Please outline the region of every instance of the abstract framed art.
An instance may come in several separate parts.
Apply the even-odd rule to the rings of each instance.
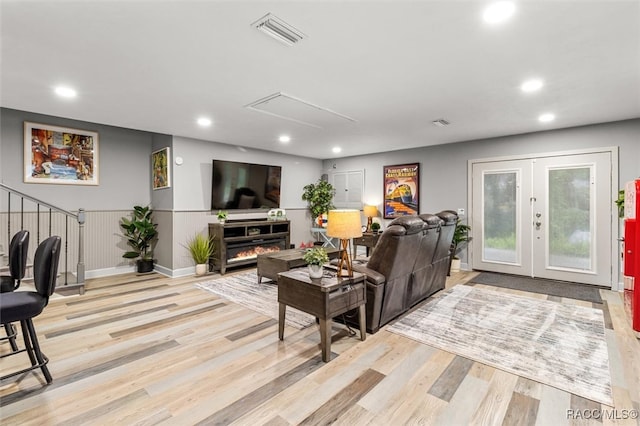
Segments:
[[[24,183],[35,183],[85,185],[98,185],[98,173],[99,169],[98,152],[98,133],[96,132],[35,123],[24,122]]]
[[[415,215],[419,214],[419,163],[387,166],[383,166],[384,190],[384,219],[391,219],[406,215]]]
[[[170,151],[169,147],[166,147],[153,152],[151,157],[152,161],[152,186],[153,190],[164,189],[170,187],[170,171],[169,167]]]

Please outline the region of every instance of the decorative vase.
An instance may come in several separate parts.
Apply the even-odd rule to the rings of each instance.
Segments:
[[[313,265],[311,263],[308,267],[309,277],[312,278],[322,278],[323,274],[323,269],[322,265]]]
[[[199,276],[204,275],[208,272],[208,264],[196,264],[195,269],[195,275]]]

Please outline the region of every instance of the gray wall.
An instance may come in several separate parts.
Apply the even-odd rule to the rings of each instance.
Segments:
[[[420,174],[420,213],[434,213],[446,209],[467,208],[467,168],[468,160],[512,155],[543,153],[591,148],[615,146],[619,146],[619,186],[630,180],[640,176],[640,119],[624,121],[505,137],[464,142],[413,149],[323,161],[324,173],[362,169],[365,169],[365,178],[364,199],[365,203],[375,203],[380,207],[383,200],[383,184],[382,169],[384,165],[390,165],[417,162],[421,163]]]
[[[128,209],[137,204],[146,205],[150,203],[151,189],[150,158],[153,134],[139,131],[15,110],[2,108],[0,112],[0,118],[2,126],[0,133],[0,182],[32,196],[67,210],[74,211],[81,207],[88,211],[121,210]],[[99,186],[83,186],[48,184],[23,184],[23,165],[24,121],[95,131],[99,134]]]

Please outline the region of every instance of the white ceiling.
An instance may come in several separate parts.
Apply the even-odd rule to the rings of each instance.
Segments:
[[[481,17],[486,1],[170,1],[1,1],[1,106],[105,124],[324,159],[545,130],[640,117],[640,1],[602,1],[558,0],[517,1],[513,19],[496,27],[485,24]],[[318,128],[248,109],[244,106],[278,91],[354,119],[324,120]],[[269,11],[304,32],[309,37],[291,48],[249,26]],[[536,94],[523,94],[518,86],[529,77],[541,77],[547,84]],[[59,99],[52,92],[57,84],[73,86],[79,93],[74,100]],[[542,125],[536,118],[545,111],[557,115],[556,121]],[[203,130],[195,122],[200,115],[209,116],[214,124]],[[430,122],[443,117],[452,123],[446,128],[435,127]],[[277,141],[280,134],[291,135],[291,142],[285,145]],[[342,146],[341,154],[331,153],[334,146]]]

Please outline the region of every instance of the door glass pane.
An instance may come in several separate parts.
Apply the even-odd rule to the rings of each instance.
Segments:
[[[581,167],[579,168],[551,169],[548,173],[549,191],[548,207],[549,211],[548,246],[549,257],[548,266],[586,270],[592,270],[591,229],[591,171],[590,167]]]
[[[483,260],[510,263],[516,263],[518,258],[516,247],[516,214],[517,184],[518,176],[516,171],[510,172],[493,172],[484,174],[483,185],[484,204],[483,209],[483,222],[484,226],[483,245]]]

